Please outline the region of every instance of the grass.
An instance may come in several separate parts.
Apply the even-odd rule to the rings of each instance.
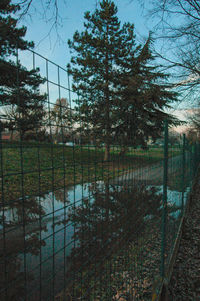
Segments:
[[[122,174],[128,170],[132,170],[155,163],[163,158],[163,148],[154,148],[147,150],[136,149],[130,148],[126,155],[122,157],[119,154],[120,148],[112,147],[111,150],[110,160],[106,162],[103,161],[104,149],[87,146],[81,147],[80,146],[72,147],[62,145],[44,144],[25,144],[21,145],[17,144],[6,143],[2,145],[2,156],[0,170],[3,179],[2,181],[1,196],[4,201],[15,200],[22,196],[33,195],[40,195],[62,188],[66,185],[77,185],[75,184],[104,180],[114,178]],[[179,150],[174,149],[173,155],[179,154]]]

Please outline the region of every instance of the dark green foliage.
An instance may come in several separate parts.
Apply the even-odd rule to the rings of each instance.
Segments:
[[[0,44],[0,54],[1,58],[16,53],[16,47],[17,47],[22,50],[27,48],[28,47],[33,47],[33,42],[28,42],[23,39],[26,33],[26,29],[24,26],[20,28],[16,28],[18,20],[12,17],[11,14],[13,14],[18,10],[20,9],[19,5],[17,5],[11,4],[11,0],[1,0],[0,7],[0,31],[1,35]]]
[[[17,20],[11,15],[21,8],[17,5],[13,5],[10,0],[3,0],[0,5],[0,30],[1,34],[0,47],[0,104],[6,107],[4,114],[7,120],[4,124],[4,127],[8,127],[12,131],[14,129],[20,131],[21,137],[23,140],[24,135],[27,131],[31,131],[40,129],[42,124],[43,118],[45,114],[44,107],[44,102],[46,98],[46,95],[40,95],[39,86],[46,81],[38,75],[39,69],[33,69],[29,71],[24,67],[21,64],[18,59],[18,50],[24,50],[29,47],[33,47],[33,43],[25,41],[24,38],[26,31],[26,27],[17,28]],[[15,58],[16,56],[15,62],[8,58],[11,54]]]
[[[165,119],[168,119],[171,124],[178,122],[173,117],[163,111],[166,108],[170,106],[169,103],[176,100],[177,94],[170,90],[170,85],[165,83],[168,76],[159,71],[159,67],[153,65],[154,58],[150,49],[151,43],[151,37],[150,35],[144,46],[140,45],[134,49],[130,45],[128,54],[125,52],[124,58],[122,58],[118,61],[120,73],[119,72],[115,78],[115,87],[118,95],[116,109],[115,135],[122,144],[129,145],[146,147],[149,137],[154,141],[161,136]],[[127,40],[126,45],[129,44]],[[118,107],[120,110],[116,111]],[[131,35],[133,36],[133,31]]]
[[[86,21],[84,24],[86,30],[81,33],[75,32],[73,41],[68,41],[69,47],[76,52],[71,61],[71,66],[69,66],[69,72],[73,75],[74,83],[73,89],[79,94],[78,107],[79,118],[82,122],[84,130],[89,123],[90,134],[99,139],[106,144],[106,153],[105,158],[108,158],[110,144],[115,138],[115,142],[125,145],[141,145],[145,146],[150,137],[154,139],[160,135],[165,117],[172,119],[163,112],[164,107],[168,106],[168,102],[176,99],[176,94],[171,91],[168,85],[162,84],[167,76],[159,71],[158,68],[153,66],[154,58],[150,49],[151,43],[151,38],[149,37],[144,46],[137,44],[134,33],[134,25],[126,22],[122,27],[117,17],[117,9],[113,1],[107,0],[103,0],[100,4],[100,9],[96,9],[93,15],[86,11],[85,16]]]

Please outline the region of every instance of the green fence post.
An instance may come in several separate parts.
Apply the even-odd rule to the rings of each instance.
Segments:
[[[193,164],[194,162],[193,167],[193,173],[194,171],[193,175],[195,178],[196,173],[196,169],[197,155],[197,145],[195,141],[194,146],[194,153],[193,157],[194,159]]]
[[[193,145],[191,142],[191,160],[189,161],[191,161],[190,165],[192,166],[190,166],[191,172],[191,181],[193,181],[194,169],[193,167],[194,165],[193,150]]]
[[[165,123],[164,134],[164,152],[163,171],[163,194],[162,213],[162,225],[161,232],[162,236],[161,243],[161,277],[164,278],[165,270],[165,255],[166,235],[166,221],[167,201],[167,192],[168,172],[168,122],[166,119]]]
[[[0,119],[0,145],[2,141],[2,123]]]
[[[193,146],[194,145],[190,144],[190,152],[189,150],[190,158],[189,167],[190,173],[190,177],[189,181],[190,185],[190,190],[191,190],[193,178],[193,163],[194,165],[193,160]]]
[[[197,148],[197,162],[195,163],[199,163],[200,155],[200,145],[198,141]],[[196,165],[196,167],[197,167],[197,166]]]
[[[181,207],[182,213],[183,215],[184,205],[184,200],[185,184],[185,149],[186,143],[185,134],[183,134],[183,138],[182,153],[182,184],[181,182],[182,186],[182,202]]]

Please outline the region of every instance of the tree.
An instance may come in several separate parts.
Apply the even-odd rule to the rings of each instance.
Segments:
[[[51,122],[55,129],[55,138],[56,142],[58,140],[58,136],[61,136],[65,141],[66,136],[70,136],[72,129],[73,118],[72,111],[69,106],[66,98],[58,98],[52,109],[50,113],[50,118]]]
[[[40,84],[44,83],[46,79],[42,79],[38,73],[40,69],[33,69],[29,71],[24,67],[21,64],[18,59],[18,50],[24,50],[29,47],[33,47],[33,43],[25,41],[24,38],[26,31],[26,27],[17,28],[17,19],[13,18],[11,15],[21,8],[17,5],[13,5],[10,0],[3,0],[0,5],[0,27],[2,38],[0,42],[0,104],[3,106],[12,106],[12,112],[16,112],[15,113],[10,120],[8,115],[7,126],[20,130],[21,138],[22,140],[26,132],[30,130],[37,130],[41,127],[43,118],[45,114],[44,109],[44,102],[46,98],[46,95],[41,95],[39,88]],[[16,62],[12,61],[8,58],[11,55],[16,58]]]
[[[176,94],[169,90],[169,85],[165,85],[160,81],[166,79],[166,75],[158,71],[157,68],[149,65],[154,59],[150,50],[151,38],[148,39],[144,46],[138,45],[135,40],[134,29],[134,25],[126,22],[122,27],[117,17],[117,8],[113,1],[107,0],[100,1],[100,9],[96,9],[94,13],[86,12],[84,25],[85,29],[81,34],[76,30],[72,41],[67,41],[71,50],[75,50],[76,54],[71,58],[71,63],[68,67],[74,81],[73,89],[78,93],[79,97],[77,101],[78,107],[78,117],[82,124],[82,130],[87,132],[91,135],[105,143],[105,153],[104,160],[108,160],[111,143],[114,139],[116,143],[136,145],[145,145],[150,136],[154,138],[159,135],[165,118],[172,120],[170,116],[163,112],[164,107],[168,106],[168,102],[176,99]]]
[[[188,115],[187,117],[188,119],[189,126],[186,133],[188,140],[190,140],[192,142],[196,142],[200,140],[200,110],[199,108],[197,109],[192,109]]]
[[[192,128],[188,128],[187,132],[186,130],[186,134],[187,140],[188,140],[190,144],[194,144],[194,143],[199,141],[200,139],[199,140],[199,135],[197,131]]]
[[[0,226],[4,228],[5,227],[10,229],[9,234],[4,241],[1,234],[0,240],[0,255],[2,259],[5,253],[6,253],[9,259],[4,265],[1,258],[0,280],[1,300],[14,301],[20,300],[20,298],[26,299],[27,295],[24,289],[25,284],[24,280],[25,275],[23,271],[23,262],[21,254],[29,253],[33,256],[38,256],[41,247],[46,245],[45,240],[40,237],[38,230],[37,223],[33,223],[41,216],[46,214],[41,201],[39,204],[37,197],[26,197],[26,201],[22,206],[22,203],[14,202],[12,198],[7,202],[7,212],[9,212],[8,216],[2,215],[2,208],[1,211]],[[26,240],[26,248],[24,248],[24,240],[22,226],[24,222],[27,226],[29,223],[29,234]],[[36,276],[31,270],[26,273],[26,278],[30,284],[32,281],[35,285]],[[47,231],[47,227],[45,223],[41,225],[41,231]],[[41,198],[46,199],[42,195]],[[12,286],[8,285],[12,282]]]
[[[172,129],[169,131],[168,138],[168,142],[171,147],[175,145],[175,144],[179,144],[181,143],[181,139],[180,134]]]
[[[62,21],[63,17],[61,15],[62,12],[60,6],[59,8],[60,1],[56,0],[49,0],[45,2],[41,0],[37,1],[31,0],[26,0],[20,1],[22,0],[17,0],[16,3],[20,5],[21,9],[19,14],[20,18],[21,18],[27,15],[31,16],[34,9],[34,13],[39,13],[40,13],[45,21],[51,24],[51,27],[50,32],[55,26],[56,30],[62,23]],[[36,2],[40,4],[40,9],[42,9],[38,12],[38,10],[34,5]],[[62,1],[65,5],[66,4],[65,0]]]
[[[20,1],[22,0],[16,0],[15,3],[19,4],[21,8],[19,14],[20,18],[27,16],[27,15],[31,17],[34,12],[34,16],[37,12],[39,14],[40,18],[42,17],[46,23],[50,24],[50,33],[54,27],[55,28],[57,32],[57,33],[59,37],[58,28],[60,26],[62,26],[62,22],[64,18],[63,11],[63,7],[60,5],[64,4],[66,6],[66,10],[68,8],[67,5],[68,1],[66,0],[58,1],[60,0],[49,0],[44,2],[43,0],[26,0]],[[100,0],[93,0],[95,5],[97,6],[99,1]],[[33,4],[39,5],[39,8]]]
[[[155,16],[159,19],[155,28],[158,38],[164,40],[163,47],[164,54],[160,55],[167,63],[168,68],[173,68],[173,74],[177,75],[176,85],[180,87],[180,90],[184,91],[184,98],[187,94],[189,100],[194,99],[198,99],[198,92],[200,80],[200,58],[199,54],[200,40],[200,8],[199,1],[193,0],[157,0],[151,1],[153,4],[153,8],[149,14]]]
[[[170,107],[169,103],[177,100],[177,93],[173,92],[170,87],[171,86],[167,81],[168,76],[159,70],[159,66],[153,65],[155,59],[151,50],[151,34],[144,45],[145,46],[138,45],[135,49],[126,41],[125,45],[129,46],[129,53],[125,53],[124,57],[120,57],[118,60],[119,69],[115,78],[115,87],[118,97],[116,102],[117,104],[114,112],[116,120],[114,130],[118,140],[124,146],[131,145],[135,147],[139,145],[146,149],[149,138],[154,142],[157,138],[161,137],[165,119],[168,119],[170,124],[177,124],[177,120],[170,115],[164,112],[164,109]],[[128,25],[127,30],[130,30]]]
[[[28,47],[33,47],[33,42],[28,42],[23,39],[25,35],[26,31],[26,27],[17,28],[17,19],[13,18],[10,14],[15,14],[19,9],[20,11],[20,7],[19,5],[11,4],[11,0],[2,0],[0,4],[0,30],[1,34],[0,47],[0,54],[1,58],[10,55],[15,55],[16,51],[16,46],[17,44],[18,48],[23,50],[27,48]]]

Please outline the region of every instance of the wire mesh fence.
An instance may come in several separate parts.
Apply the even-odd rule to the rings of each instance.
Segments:
[[[106,145],[97,137],[92,134],[91,125],[86,122],[81,123],[77,117],[78,96],[70,86],[70,77],[65,69],[32,51],[16,52],[16,63],[11,71],[16,73],[13,78],[15,88],[12,96],[14,100],[2,105],[0,111],[1,118],[0,163],[1,181],[0,222],[0,294],[3,301],[36,300],[89,300],[93,301],[114,300],[155,300],[163,278],[167,272],[181,219],[184,212],[199,160],[199,146],[191,143],[183,136],[171,145],[168,139],[168,126],[166,122],[164,134],[157,144],[150,141],[147,148],[137,147],[130,142],[126,147],[115,137],[111,137],[109,148],[109,158],[105,161],[104,156]],[[29,90],[25,75],[27,70],[32,70],[32,84],[37,77],[37,83],[31,86],[33,96]],[[25,65],[26,69],[21,70],[20,61]]]

